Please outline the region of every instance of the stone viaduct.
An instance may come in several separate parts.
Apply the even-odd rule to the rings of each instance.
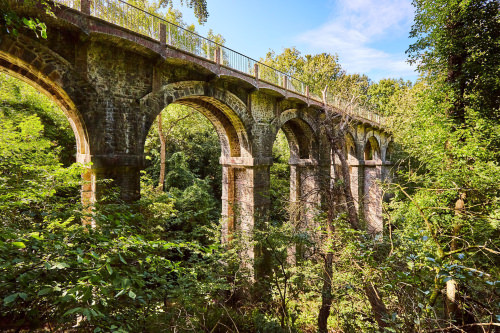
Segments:
[[[112,179],[121,190],[122,198],[129,201],[138,200],[140,193],[140,171],[144,165],[144,145],[147,134],[159,112],[172,103],[190,106],[206,116],[217,131],[222,149],[220,160],[223,170],[223,229],[226,236],[236,229],[250,232],[258,220],[264,216],[269,206],[270,166],[272,162],[272,147],[279,128],[285,132],[291,149],[290,166],[291,170],[290,195],[292,201],[299,201],[318,188],[320,174],[329,174],[333,171],[330,149],[320,130],[320,120],[325,108],[323,102],[310,97],[306,87],[299,92],[290,89],[292,78],[283,75],[275,85],[259,76],[259,64],[253,64],[251,73],[231,68],[230,55],[224,55],[218,47],[209,59],[173,46],[169,43],[172,37],[165,24],[161,24],[156,35],[136,32],[98,17],[96,7],[87,0],[83,0],[71,8],[61,5],[54,9],[55,16],[42,17],[47,25],[48,39],[36,38],[32,32],[0,36],[0,70],[25,81],[53,99],[65,113],[73,129],[77,143],[77,162],[91,163],[90,172],[86,173],[82,194],[83,200],[94,200],[102,191],[99,179]],[[390,138],[376,121],[354,116],[355,121],[346,140],[351,172],[352,192],[369,228],[375,232],[382,231],[382,195],[377,181],[387,173]],[[28,15],[41,10],[18,5],[17,11]]]

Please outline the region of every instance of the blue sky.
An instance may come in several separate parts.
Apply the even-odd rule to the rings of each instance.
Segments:
[[[232,0],[207,0],[209,15],[208,21],[202,26],[195,24],[197,30],[204,36],[209,29],[224,36],[227,46],[239,52],[256,59],[263,57],[270,50],[280,53],[284,48],[294,46],[304,54],[313,54],[325,52],[338,54],[340,64],[349,73],[359,73],[366,74],[374,81],[388,77],[401,78],[416,81],[417,75],[407,62],[406,50],[411,41],[408,37],[414,13],[410,0],[278,0],[254,0],[250,1]],[[196,23],[192,10],[179,5],[179,0],[174,0],[174,7],[183,11],[185,23]]]

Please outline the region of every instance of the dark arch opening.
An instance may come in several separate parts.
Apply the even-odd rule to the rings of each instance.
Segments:
[[[302,119],[298,118],[293,118],[284,122],[277,134],[273,147],[273,165],[271,168],[271,187],[273,206],[273,210],[276,220],[283,221],[289,219],[299,223],[301,219],[305,219],[307,207],[313,200],[314,192],[313,179],[314,169],[317,159],[318,148],[314,132],[310,125]]]
[[[348,133],[347,132],[345,139],[347,158],[350,160],[358,159],[357,158],[357,152],[355,142],[353,137],[352,134]]]
[[[394,156],[394,142],[392,141],[390,141],[387,146],[385,156],[385,161],[387,162],[391,162]]]
[[[290,147],[290,157],[292,160],[299,159],[308,159],[315,160],[318,149],[317,148],[317,141],[311,127],[304,120],[295,118],[287,121],[281,127],[286,137]]]
[[[293,207],[290,207],[290,203],[294,198],[291,190],[292,182],[290,173],[291,171],[290,163],[292,151],[297,154],[298,147],[294,146],[292,148],[293,143],[289,141],[284,131],[280,129],[277,134],[272,149],[273,163],[270,168],[270,190],[271,206],[270,219],[275,223],[281,224],[290,218]]]
[[[372,136],[366,141],[364,149],[364,160],[379,160],[380,158],[380,148],[378,142],[376,138]]]

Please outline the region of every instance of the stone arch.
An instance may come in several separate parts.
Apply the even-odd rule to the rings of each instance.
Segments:
[[[167,106],[174,103],[189,106],[195,109],[204,115],[213,125],[219,137],[223,157],[247,157],[251,156],[251,148],[248,137],[247,130],[250,121],[246,105],[238,98],[233,94],[228,91],[202,81],[184,81],[166,85],[161,89],[148,95],[141,100],[142,105],[151,109],[146,127],[149,128],[159,113]]]
[[[370,136],[366,141],[364,148],[364,160],[380,160],[381,158],[381,153],[380,146],[377,139],[376,140],[375,136]]]
[[[354,138],[352,134],[348,132],[345,136],[345,142],[346,146],[345,147],[348,160],[357,160],[358,156],[355,142]]]
[[[273,121],[273,125],[278,129],[282,127],[287,121],[294,119],[299,119],[306,123],[314,134],[319,133],[318,126],[315,120],[314,121],[314,116],[310,115],[307,111],[298,109],[289,109],[284,111]]]
[[[74,133],[77,145],[77,162],[85,163],[90,162],[90,153],[89,137],[83,117],[79,110],[84,101],[85,95],[91,98],[95,95],[90,85],[81,78],[67,61],[55,53],[27,38],[20,36],[15,39],[3,35],[0,41],[0,71],[17,78],[27,83],[50,98],[56,103],[66,116]]]
[[[282,112],[280,115],[275,121],[275,137],[279,129],[282,129],[288,141],[290,148],[290,157],[292,161],[303,159],[309,159],[312,161],[317,161],[318,157],[318,144],[316,124],[312,120],[306,113],[296,109],[292,109]]]
[[[35,88],[56,103],[65,115],[73,131],[76,142],[76,162],[85,164],[91,162],[91,144],[84,116],[81,112],[89,104],[89,100],[97,98],[97,94],[90,84],[77,73],[69,62],[57,54],[35,41],[21,35],[15,38],[8,36],[1,36],[0,41],[0,71],[19,79]],[[81,200],[84,205],[92,204],[96,198],[96,189],[95,174],[89,170],[82,175],[83,181],[81,191]]]
[[[393,158],[394,150],[394,143],[393,141],[389,141],[387,145],[385,150],[384,161],[387,162],[391,162],[392,158]]]
[[[274,141],[279,130],[282,129],[288,142],[290,149],[290,157],[289,161],[290,175],[289,187],[290,192],[288,209],[290,214],[289,218],[298,230],[315,229],[315,217],[318,213],[319,201],[319,179],[318,170],[320,137],[318,137],[316,124],[309,115],[301,110],[294,109],[290,109],[283,112],[275,119],[274,124],[275,134]],[[297,253],[300,257],[305,250],[304,248],[297,248],[293,244],[288,250],[289,256],[289,260],[294,260]]]

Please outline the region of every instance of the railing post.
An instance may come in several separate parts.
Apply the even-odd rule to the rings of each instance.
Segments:
[[[171,24],[169,24],[168,27],[168,45],[174,46],[172,44],[171,26]]]
[[[214,59],[215,63],[220,65],[221,63],[221,50],[219,46],[217,46],[214,53]]]
[[[80,11],[85,14],[88,15],[90,15],[91,7],[91,0],[81,0]]]
[[[285,74],[283,77],[283,86],[286,90],[287,88],[287,77]]]
[[[159,26],[159,38],[160,44],[161,46],[165,46],[166,42],[166,25],[164,23],[160,23]]]
[[[167,45],[167,27],[165,24],[165,23],[160,22],[160,37],[159,35],[160,44],[161,46],[165,46],[166,43]]]
[[[310,95],[309,94],[309,87],[310,86],[306,85],[305,90],[305,94],[308,99],[309,99]]]
[[[256,62],[254,65],[254,69],[255,79],[258,80],[259,80],[259,66]]]

